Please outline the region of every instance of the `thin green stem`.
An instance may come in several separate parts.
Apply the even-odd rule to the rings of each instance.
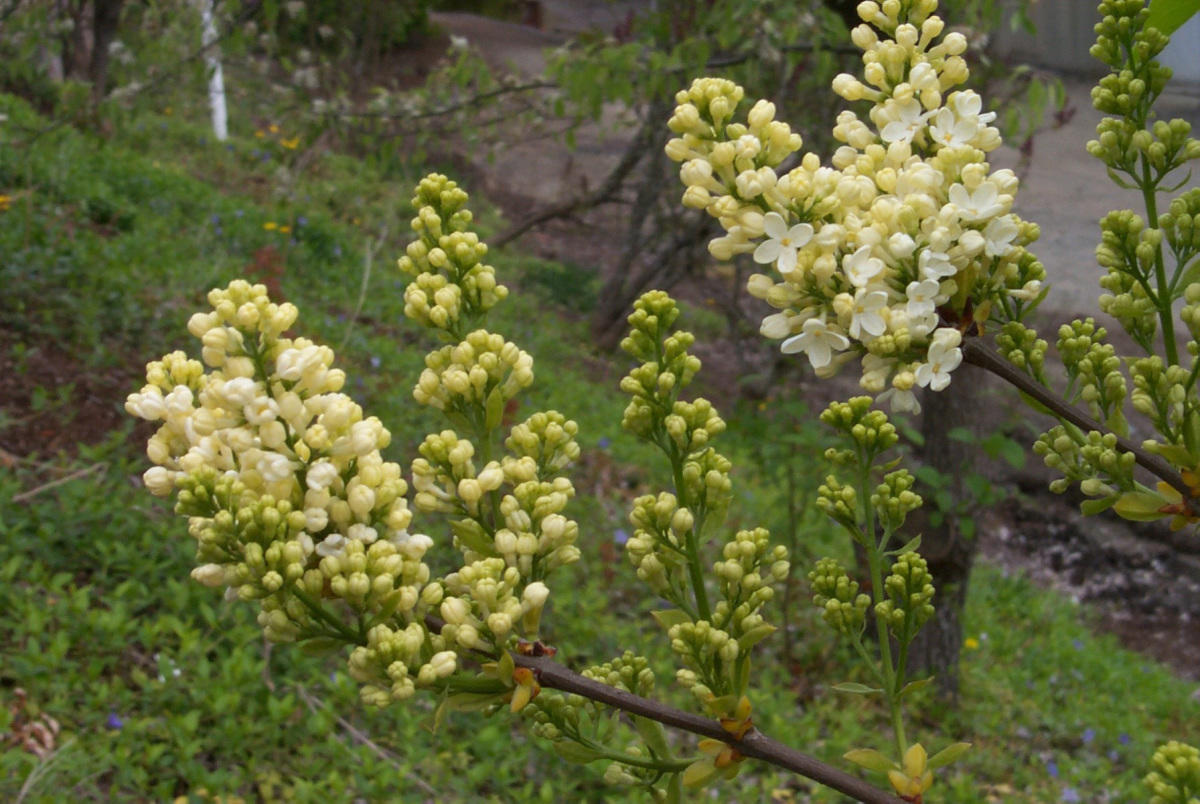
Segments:
[[[290,590],[316,618],[333,628],[336,633],[351,644],[361,645],[366,643],[365,637],[357,632],[340,619],[330,612],[322,605],[296,584]]]
[[[1157,288],[1157,305],[1167,362],[1171,365],[1179,365],[1178,350],[1175,333],[1170,288],[1165,268],[1161,242],[1155,248],[1155,277]],[[1157,199],[1155,195],[1156,183],[1151,177],[1151,167],[1144,153],[1141,158],[1142,174],[1139,182],[1147,215],[1147,226],[1151,229],[1158,229]]]

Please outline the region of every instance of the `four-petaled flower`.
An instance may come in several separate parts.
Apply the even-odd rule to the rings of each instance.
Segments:
[[[926,280],[910,282],[906,289],[906,294],[908,299],[906,311],[911,318],[919,318],[935,311],[936,307],[936,299],[940,291],[939,283],[933,279],[924,279]]]
[[[961,219],[968,222],[976,222],[990,219],[1004,212],[1004,206],[999,200],[998,186],[992,181],[984,181],[971,193],[964,185],[957,183],[951,186],[949,190],[949,200],[957,209]]]
[[[926,249],[920,253],[918,260],[918,266],[923,279],[939,279],[953,276],[958,271],[947,254]]]
[[[785,340],[781,345],[781,351],[785,353],[793,353],[805,351],[814,369],[824,368],[831,362],[833,350],[840,351],[849,348],[849,340],[834,327],[827,324],[823,315],[805,321],[801,333]]]
[[[881,259],[871,257],[872,246],[864,244],[851,255],[846,256],[843,260],[843,268],[846,276],[853,286],[860,288],[866,287],[871,280],[883,270],[884,265]]]
[[[884,126],[880,133],[881,138],[886,142],[911,142],[915,135],[924,125],[930,113],[924,111],[920,102],[915,97],[889,104],[894,118]]]
[[[861,288],[857,293],[854,301],[851,324],[849,330],[850,336],[861,340],[864,332],[869,335],[876,336],[882,335],[886,328],[886,323],[881,311],[888,308],[888,298],[887,293],[881,290],[868,291]]]
[[[776,263],[777,267],[781,274],[788,274],[795,270],[797,259],[797,251],[804,246],[812,239],[814,230],[810,223],[799,223],[788,228],[782,216],[774,212],[769,212],[764,216],[763,225],[768,239],[759,244],[753,253],[753,258],[757,263],[764,264]]]
[[[950,372],[959,366],[962,360],[962,352],[958,346],[961,341],[961,337],[957,330],[945,328],[936,332],[927,354],[928,362],[919,365],[915,373],[917,385],[921,387],[928,387],[935,391],[941,391],[951,382]]]
[[[985,228],[983,234],[985,241],[985,255],[993,257],[1002,257],[1008,255],[1013,249],[1012,243],[1019,233],[1019,227],[1011,214],[991,220]]]

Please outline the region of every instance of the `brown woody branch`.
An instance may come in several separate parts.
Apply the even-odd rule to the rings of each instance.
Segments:
[[[801,775],[868,804],[903,804],[902,800],[858,778],[772,739],[756,729],[751,729],[742,739],[736,739],[716,721],[683,711],[582,676],[545,656],[539,657],[511,654],[515,665],[532,669],[542,686],[581,696],[626,712],[653,720],[667,726],[721,741],[732,746],[744,756],[754,758]]]

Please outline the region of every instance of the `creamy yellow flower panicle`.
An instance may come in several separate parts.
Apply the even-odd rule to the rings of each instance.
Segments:
[[[382,460],[379,450],[391,441],[388,431],[341,391],[345,373],[332,367],[333,351],[305,339],[281,337],[297,321],[296,307],[271,303],[264,287],[238,280],[209,294],[212,311],[193,315],[188,330],[201,341],[205,366],[177,351],[148,366],[146,387],[126,399],[127,412],[162,424],[147,446],[155,465],[144,476],[147,487],[161,497],[178,490],[177,511],[189,517],[189,533],[198,541],[196,580],[208,586],[227,586],[242,599],[260,601],[260,622],[269,638],[279,641],[345,636],[349,627],[323,607],[322,600],[341,601],[361,623],[386,620],[404,629],[410,650],[390,653],[405,660],[388,670],[392,697],[403,697],[419,686],[454,671],[454,653],[444,653],[442,637],[429,633],[422,622],[430,603],[422,601],[431,572],[422,559],[433,540],[408,531],[412,516],[405,498],[407,487],[398,464]],[[360,654],[351,664],[352,673],[365,681],[375,678]],[[363,692],[378,701],[379,688]],[[372,630],[377,642],[384,631]]]
[[[854,357],[861,357],[862,386],[903,410],[917,410],[914,388],[944,389],[961,360],[961,336],[981,329],[990,318],[1003,322],[1019,318],[1042,291],[1043,266],[1024,248],[1038,236],[1037,227],[1010,213],[1018,181],[1010,170],[991,171],[984,155],[1001,143],[977,92],[953,89],[967,79],[964,36],[944,31],[935,0],[860,2],[858,12],[864,23],[853,30],[852,39],[863,52],[863,77],[839,74],[832,86],[845,100],[872,102],[867,122],[850,110],[839,113],[833,135],[841,144],[827,167],[815,153],[805,153],[797,166],[781,176],[776,169],[801,147],[801,138],[776,118],[773,103],[757,100],[742,122],[734,118],[744,90],[725,79],[702,78],[680,93],[669,126],[679,136],[668,143],[666,153],[681,164],[684,204],[716,216],[727,234],[710,242],[710,253],[724,261],[743,253],[777,271],[777,279],[760,273],[750,278],[749,291],[780,311],[763,319],[761,333],[781,341],[784,353],[804,352],[819,376],[829,376]]]

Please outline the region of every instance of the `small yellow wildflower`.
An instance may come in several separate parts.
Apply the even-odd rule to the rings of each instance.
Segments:
[[[163,111],[164,116],[172,116],[173,114],[173,108],[171,107],[165,107]]]
[[[279,127],[275,124],[271,124],[268,128],[271,134],[275,134],[279,132]]]
[[[300,142],[300,137],[296,136],[288,139],[280,139],[280,145],[289,150],[293,150],[297,148]]]
[[[278,227],[278,231],[282,233],[286,234],[291,232],[291,225],[282,225]]]
[[[980,642],[976,639],[972,637],[967,637],[964,641],[963,645],[964,649],[971,650],[978,650],[980,646]]]
[[[6,211],[10,208],[11,204],[11,197],[4,194],[0,194],[0,212]]]
[[[259,129],[254,132],[254,137],[261,139],[265,137],[266,135],[264,131]]]
[[[269,231],[273,231],[279,228],[277,224],[272,221],[268,221],[263,224],[263,229]]]

